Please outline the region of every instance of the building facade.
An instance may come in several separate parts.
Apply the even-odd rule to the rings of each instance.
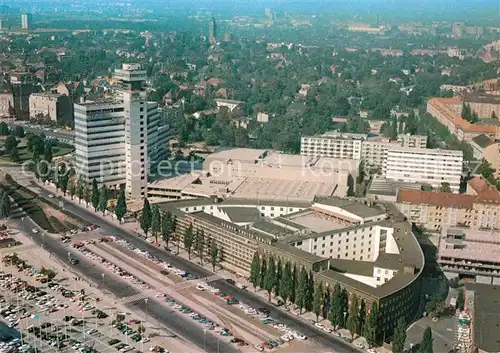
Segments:
[[[388,151],[387,162],[385,168],[385,175],[387,179],[395,180],[403,182],[411,182],[428,184],[437,189],[445,183],[448,183],[453,193],[458,193],[459,191],[461,176],[463,165],[463,151],[434,149],[391,147]]]
[[[477,177],[469,181],[467,194],[453,194],[449,193],[402,189],[398,192],[396,204],[401,213],[407,217],[409,221],[422,226],[430,230],[439,231],[444,228],[459,227],[475,230],[486,229],[496,229],[500,228],[500,195],[497,190],[482,178]],[[473,189],[470,185],[474,185]]]
[[[389,337],[399,317],[411,321],[418,309],[421,296],[421,276],[424,264],[423,254],[409,224],[391,204],[380,208],[376,205],[368,205],[345,199],[322,197],[309,202],[280,202],[263,200],[229,199],[224,200],[204,199],[169,202],[159,205],[162,211],[171,213],[176,225],[176,235],[181,241],[188,229],[203,234],[206,243],[215,243],[224,253],[223,267],[242,276],[248,277],[255,252],[265,258],[272,255],[274,259],[312,272],[314,281],[320,281],[331,290],[337,284],[346,289],[350,296],[355,295],[364,301],[368,310],[377,302],[381,313],[381,330]]]
[[[442,124],[447,127],[449,131],[461,141],[469,141],[476,136],[484,134],[493,139],[496,139],[500,131],[498,127],[490,125],[471,124],[460,116],[462,108],[462,101],[457,98],[432,98],[427,103],[427,112],[438,120]]]
[[[331,132],[317,136],[305,136],[301,138],[301,155],[308,156],[317,156],[342,159],[348,159],[363,160],[366,166],[376,168],[384,168],[387,158],[387,151],[394,146],[401,146],[411,148],[426,148],[427,136],[399,134],[397,140],[392,141],[388,138],[370,138],[365,134],[360,134],[335,132]]]
[[[493,140],[483,134],[475,137],[471,140],[470,144],[473,149],[474,154],[474,158],[480,160],[484,159],[489,163],[491,167],[494,171],[495,178],[500,178],[500,142],[497,140]]]
[[[69,98],[60,94],[43,92],[44,93],[35,93],[30,95],[29,102],[29,111],[31,119],[44,118],[48,118],[52,121],[59,123],[70,122],[72,121],[72,111]]]
[[[362,151],[362,143],[367,137],[367,135],[361,134],[338,133],[332,132],[333,133],[328,133],[318,136],[305,136],[301,138],[301,155],[308,156],[315,156],[346,159],[353,159],[357,160],[361,159]]]
[[[120,88],[117,95],[110,100],[94,101],[75,104],[75,150],[77,170],[89,184],[93,179],[113,187],[124,185],[128,197],[135,198],[145,196],[147,187],[147,178],[150,166],[156,164],[166,149],[165,132],[159,133],[159,117],[156,103],[147,102],[145,92],[142,87],[146,77],[146,72],[140,69],[140,65],[130,64],[124,64],[121,70],[116,70],[115,76],[120,82]]]
[[[465,277],[480,283],[500,285],[500,258],[497,253],[500,251],[500,245],[497,239],[500,234],[495,231],[486,231],[472,230],[464,228],[444,228],[441,232],[439,240],[437,261],[447,278],[460,277]]]
[[[31,26],[31,14],[22,14],[21,17],[21,28],[24,29],[29,29]]]
[[[12,91],[9,83],[5,81],[0,81],[0,117],[3,118],[11,117],[13,112],[14,106],[14,95]]]

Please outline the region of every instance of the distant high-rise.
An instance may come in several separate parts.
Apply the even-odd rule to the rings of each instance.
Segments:
[[[30,27],[31,18],[31,14],[22,14],[21,17],[21,28],[24,29],[29,29]]]
[[[272,23],[274,19],[274,15],[271,10],[270,8],[266,8],[265,11],[265,16],[267,17],[268,21]]]
[[[213,44],[214,43],[216,42],[217,30],[216,22],[213,16],[209,24],[209,42]]]

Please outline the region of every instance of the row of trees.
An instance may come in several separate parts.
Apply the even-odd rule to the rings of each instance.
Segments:
[[[184,248],[188,253],[188,258],[191,259],[191,253],[194,251],[199,260],[201,265],[203,265],[203,258],[209,258],[214,272],[217,265],[224,261],[224,251],[210,235],[205,235],[203,229],[194,230],[192,224],[191,224],[185,231],[183,237],[183,244]],[[179,247],[180,240],[177,240]]]
[[[170,212],[161,212],[158,206],[154,205],[152,207],[146,197],[139,219],[141,228],[147,237],[150,232],[158,244],[158,237],[160,234],[168,250],[170,241],[175,241],[177,245],[177,253],[179,253],[181,241],[177,234],[177,221],[175,216]],[[183,247],[188,253],[189,260],[193,252],[199,257],[200,263],[202,266],[204,258],[209,258],[214,270],[216,266],[224,260],[224,252],[222,247],[220,247],[210,235],[205,235],[204,230],[194,230],[191,224],[185,231],[182,239]],[[121,197],[119,196],[115,212],[121,202]]]
[[[407,336],[406,330],[407,326],[404,320],[400,319],[397,324],[394,333],[392,345],[392,353],[403,353],[406,342]],[[418,346],[418,353],[433,353],[433,342],[432,331],[430,327],[427,327],[424,331],[422,336],[422,340]]]
[[[336,284],[332,292],[330,286],[324,286],[321,280],[315,283],[312,272],[307,270],[303,267],[299,270],[296,265],[289,262],[283,263],[281,259],[276,262],[273,256],[261,257],[257,251],[253,257],[250,274],[250,281],[256,290],[260,288],[266,290],[271,301],[271,294],[282,299],[285,304],[294,303],[299,309],[301,313],[303,309],[314,312],[318,321],[320,316],[330,321],[335,330],[339,328],[346,328],[350,331],[352,336],[357,335],[363,335],[371,347],[377,343],[377,336],[379,329],[379,316],[377,304],[374,302],[368,314],[365,300],[359,300],[355,294],[350,296],[346,289]]]
[[[9,197],[7,193],[2,189],[0,189],[0,218],[8,218],[11,212],[11,205]]]

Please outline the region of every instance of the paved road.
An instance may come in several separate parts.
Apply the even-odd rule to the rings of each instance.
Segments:
[[[40,134],[42,133],[49,137],[49,136],[54,138],[61,139],[65,139],[69,140],[73,142],[74,140],[74,136],[73,132],[54,132],[52,128],[52,130],[47,130],[40,128],[38,128],[28,127],[23,124],[22,124],[14,122],[12,123],[8,123],[9,126],[21,126],[23,127],[25,132],[31,132],[36,134]]]
[[[168,327],[172,332],[203,349],[206,347],[206,352],[225,352],[230,353],[239,351],[234,346],[222,341],[218,341],[217,337],[210,334],[204,335],[202,326],[195,323],[184,315],[181,315],[168,307],[159,303],[154,299],[150,299],[147,303],[143,301],[132,303],[128,306],[135,310],[147,311],[148,317],[151,317]],[[18,227],[31,236],[34,241],[55,257],[73,271],[78,272],[95,283],[102,284],[102,269],[91,262],[83,256],[77,256],[80,260],[80,264],[76,265],[70,265],[68,257],[68,248],[59,240],[48,235],[42,237],[41,232],[34,236],[31,230],[35,228],[39,229],[37,225],[27,218],[23,221],[17,220]],[[116,277],[109,275],[105,277],[104,288],[118,297],[125,297],[140,293],[140,290],[133,287],[127,282]],[[77,257],[73,253],[72,257]]]
[[[356,349],[330,334],[318,329],[312,325],[306,324],[300,319],[291,314],[284,312],[265,300],[255,295],[248,291],[241,290],[223,280],[219,280],[211,283],[224,292],[236,297],[244,303],[256,308],[266,308],[270,310],[272,317],[292,328],[306,335],[317,343],[329,348],[334,349],[336,353],[349,353],[356,352]],[[100,226],[103,231],[122,239],[126,240],[136,247],[148,251],[159,258],[170,263],[174,266],[191,273],[194,276],[201,278],[213,275],[210,271],[196,264],[185,259],[171,254],[154,246],[139,238],[130,234],[122,229],[112,222],[104,220],[91,211],[80,207],[69,202],[65,202],[64,208],[69,211],[87,220],[92,223]],[[47,191],[41,191],[40,196],[45,198],[51,202],[55,202],[53,198],[47,198],[51,193]]]

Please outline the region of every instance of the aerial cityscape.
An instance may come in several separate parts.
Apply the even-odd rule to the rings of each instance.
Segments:
[[[0,1],[0,353],[106,352],[203,353],[235,352],[416,353],[500,353],[500,71],[500,4],[493,0],[462,0],[254,1],[136,0],[98,1]]]

